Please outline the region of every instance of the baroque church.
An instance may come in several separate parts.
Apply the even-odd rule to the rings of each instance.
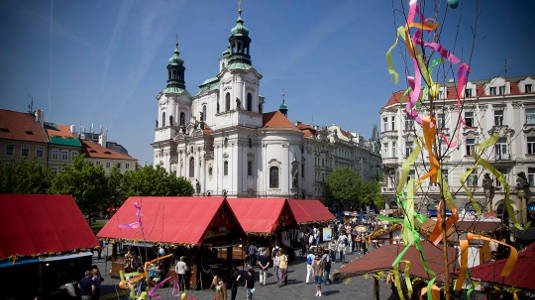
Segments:
[[[168,75],[167,85],[156,97],[158,104],[158,117],[152,146],[154,150],[154,165],[159,165],[169,172],[189,179],[198,195],[226,195],[230,197],[287,197],[310,198],[314,197],[314,140],[308,129],[295,126],[286,116],[287,108],[284,99],[278,111],[264,113],[263,106],[265,100],[260,94],[260,83],[262,76],[253,66],[250,53],[251,38],[239,11],[237,20],[228,39],[228,47],[222,54],[219,60],[219,71],[215,76],[204,81],[199,87],[198,93],[192,96],[187,90],[185,84],[185,69],[184,62],[180,55],[177,42],[176,48],[167,65]]]

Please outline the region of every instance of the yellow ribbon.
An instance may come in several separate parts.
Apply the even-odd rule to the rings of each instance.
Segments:
[[[459,276],[456,282],[454,289],[454,291],[458,291],[461,290],[466,278],[466,274],[468,258],[468,244],[469,246],[468,240],[460,240],[459,242],[461,254],[461,264],[459,274]]]

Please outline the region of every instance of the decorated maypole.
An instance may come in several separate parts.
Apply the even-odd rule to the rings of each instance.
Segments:
[[[461,128],[466,125],[462,117],[463,105],[463,94],[470,70],[469,60],[465,63],[439,42],[442,30],[438,21],[438,8],[442,4],[446,10],[456,9],[460,0],[434,1],[435,18],[426,18],[422,7],[426,7],[424,2],[420,5],[417,0],[409,0],[408,14],[404,12],[404,24],[396,28],[396,40],[386,53],[386,58],[388,69],[394,83],[398,83],[399,75],[394,68],[392,53],[399,43],[403,43],[408,58],[406,69],[413,71],[406,76],[407,87],[400,102],[405,103],[404,114],[418,125],[413,133],[416,137],[416,145],[402,167],[396,194],[396,200],[403,213],[403,219],[387,218],[381,219],[403,223],[403,240],[406,246],[393,262],[392,267],[395,285],[401,299],[405,299],[404,286],[409,298],[413,293],[411,280],[408,275],[409,263],[403,260],[405,254],[412,245],[418,250],[426,272],[431,279],[421,293],[427,293],[427,299],[439,299],[442,292],[448,300],[452,292],[461,290],[467,278],[467,259],[469,240],[491,240],[505,245],[511,248],[509,259],[502,272],[502,276],[508,276],[514,266],[517,254],[516,249],[508,245],[484,236],[468,233],[466,239],[459,242],[461,265],[458,279],[453,287],[452,282],[450,264],[456,261],[457,257],[448,257],[448,245],[447,232],[454,227],[459,218],[459,212],[454,202],[455,192],[451,191],[441,169],[443,160],[447,152],[458,151]],[[485,150],[495,144],[500,137],[500,132],[493,133],[485,140],[479,144],[473,155],[475,162],[461,177],[460,182],[477,213],[481,215],[481,209],[469,189],[465,184],[467,178],[481,166],[496,177],[505,190],[505,205],[514,226],[521,228],[512,211],[509,196],[509,187],[502,174],[484,159]],[[440,84],[438,70],[448,73],[454,73],[456,85],[454,89],[456,96],[455,109],[458,113],[455,129],[450,128],[451,136],[437,124],[435,109],[441,90],[445,87]],[[437,221],[433,230],[428,236],[421,236],[418,227],[425,221],[425,217],[415,210],[415,197],[426,197],[425,193],[421,192],[423,183],[439,188],[440,196],[438,207]],[[436,275],[429,267],[422,244],[425,239],[437,246],[442,241],[444,270],[443,287],[439,288],[436,283]],[[416,179],[408,177],[410,169],[418,170],[417,166],[423,166],[424,173]],[[402,283],[399,267],[401,262],[405,263],[405,279]],[[467,289],[469,297],[473,287]],[[442,20],[447,16],[444,12]],[[445,214],[449,210],[452,215]],[[447,147],[440,147],[441,143]]]

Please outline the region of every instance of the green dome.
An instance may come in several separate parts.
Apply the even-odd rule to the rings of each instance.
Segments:
[[[243,21],[240,16],[237,21],[235,26],[233,27],[231,31],[231,35],[241,35],[248,36],[249,31],[248,30],[243,24]]]
[[[183,65],[184,61],[180,58],[179,54],[180,54],[178,50],[178,44],[173,54],[170,58],[168,62],[168,65],[176,66],[181,65]]]

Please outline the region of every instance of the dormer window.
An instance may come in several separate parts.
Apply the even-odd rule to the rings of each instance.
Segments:
[[[490,86],[489,91],[490,96],[496,96],[496,87],[491,87]]]
[[[524,87],[524,92],[527,93],[531,93],[532,91],[532,84],[525,84]]]
[[[472,89],[465,89],[465,98],[471,98],[472,96]]]
[[[499,95],[505,95],[505,86],[499,86]]]

